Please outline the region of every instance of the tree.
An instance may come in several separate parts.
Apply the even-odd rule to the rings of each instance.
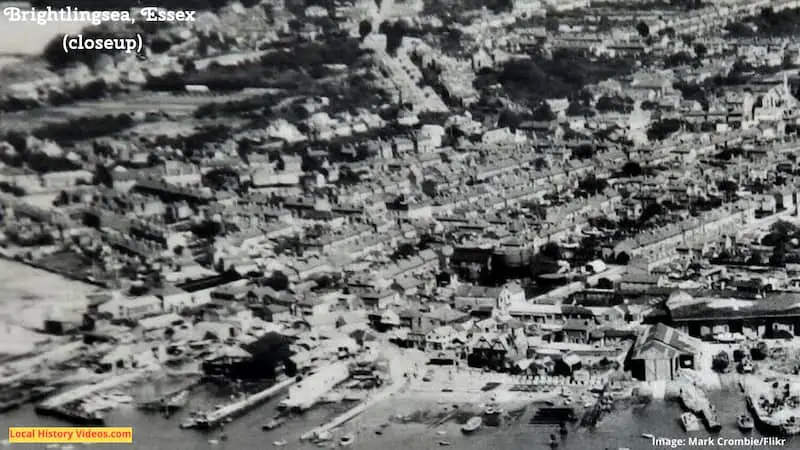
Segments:
[[[727,352],[723,351],[714,356],[712,362],[712,369],[717,372],[722,373],[726,372],[730,365],[730,358]]]
[[[665,28],[658,33],[660,34],[658,35],[670,37],[668,38],[673,39],[676,37],[676,32],[674,28],[671,27],[667,27]]]
[[[782,266],[785,264],[786,256],[786,251],[783,245],[778,245],[774,247],[773,252],[770,257],[769,260],[770,265],[777,266]]]
[[[644,38],[648,37],[650,33],[650,31],[649,27],[645,22],[641,21],[636,25],[636,29],[639,34]]]
[[[648,100],[646,100],[642,102],[640,106],[642,110],[647,111],[653,111],[658,109],[660,105],[656,102]]]
[[[593,195],[600,193],[608,187],[608,183],[605,179],[599,178],[593,175],[590,175],[583,179],[579,183],[579,188]]]
[[[717,185],[718,189],[724,194],[726,201],[731,201],[738,191],[739,187],[737,183],[731,180],[727,179],[718,182]]]
[[[582,144],[572,149],[572,157],[581,160],[588,159],[594,156],[595,150],[594,146],[590,144]]]
[[[368,35],[372,32],[372,25],[370,21],[365,19],[366,20],[362,20],[359,24],[359,34],[362,40]]]
[[[391,55],[395,54],[402,44],[403,38],[405,34],[405,27],[402,21],[398,21],[389,27],[386,33],[386,52]]]
[[[647,137],[651,140],[663,140],[681,129],[682,125],[682,121],[678,119],[666,119],[654,122],[653,121],[647,131]]]
[[[603,96],[598,99],[596,106],[596,109],[601,112],[608,112],[612,111],[620,113],[626,113],[631,111],[633,102],[629,99],[616,96]]]
[[[534,121],[550,122],[556,119],[556,115],[555,115],[547,102],[542,102],[533,112],[532,117]]]
[[[560,247],[557,243],[553,242],[547,242],[540,248],[539,255],[549,259],[555,261],[562,259],[562,252]]]
[[[768,346],[763,341],[758,343],[755,347],[751,348],[750,352],[753,360],[757,361],[764,360],[768,355]]]
[[[103,185],[109,188],[113,188],[113,177],[108,167],[107,168],[104,164],[98,163],[95,168],[93,179],[93,184],[98,185]]]
[[[643,172],[640,164],[634,161],[629,161],[622,166],[621,173],[626,177],[633,177],[640,176]]]
[[[542,170],[548,168],[549,168],[549,164],[547,160],[546,159],[542,157],[537,157],[533,162],[534,168],[537,170]]]
[[[504,109],[499,113],[498,119],[497,126],[501,128],[505,127],[509,127],[512,131],[518,128],[522,122],[522,118],[517,113],[512,110],[508,109]]]
[[[62,190],[57,197],[53,202],[54,207],[55,206],[61,206],[66,205],[70,203],[70,199],[68,194],[67,193],[67,192]]]
[[[702,43],[696,43],[694,46],[694,51],[697,57],[701,59],[705,57],[707,54],[707,47]]]
[[[658,203],[649,203],[643,210],[639,220],[642,224],[653,218],[664,214],[665,211],[663,206]]]
[[[281,291],[286,290],[289,286],[290,282],[288,276],[284,273],[280,271],[274,271],[266,282],[268,286],[277,291]]]

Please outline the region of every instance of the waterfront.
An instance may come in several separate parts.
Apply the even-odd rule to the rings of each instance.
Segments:
[[[201,448],[245,449],[271,447],[273,441],[286,440],[288,449],[306,449],[317,448],[312,443],[300,443],[299,436],[352,407],[354,403],[320,406],[294,418],[278,429],[267,432],[261,430],[261,426],[276,414],[276,407],[281,398],[280,394],[263,405],[228,424],[224,432],[228,439],[213,445],[208,442],[220,436],[218,431],[206,432],[179,429],[179,424],[191,409],[205,409],[229,400],[226,392],[207,387],[193,393],[187,409],[167,418],[139,411],[130,405],[123,405],[108,415],[108,426],[133,426],[135,447],[157,450],[177,450]],[[374,432],[392,416],[436,407],[436,396],[399,394],[396,398],[380,403],[334,432],[338,436],[351,431],[356,435],[356,449],[377,450],[384,448],[437,448],[439,440],[447,440],[457,449],[476,450],[497,446],[510,449],[549,449],[547,438],[556,428],[527,424],[527,414],[520,420],[501,429],[485,428],[470,436],[461,435],[458,423],[450,422],[438,427],[415,423],[390,425],[378,435]],[[0,260],[4,321],[30,326],[45,313],[57,307],[82,308],[84,293],[92,291],[94,287],[11,261]],[[650,433],[657,437],[680,438],[687,436],[682,430],[678,421],[681,410],[676,402],[655,401],[642,409],[617,411],[603,418],[595,430],[573,430],[559,448],[569,450],[586,450],[627,448],[634,449],[654,448],[650,441],[641,437],[641,433]],[[710,391],[709,398],[719,407],[723,429],[719,436],[740,437],[735,418],[745,410],[743,396],[733,383],[725,383],[729,387],[722,391]],[[65,422],[36,415],[31,404],[0,416],[0,426],[67,426]],[[785,448],[799,448],[797,441],[787,444]],[[700,438],[708,433],[694,433]],[[773,450],[781,447],[760,447]],[[100,445],[100,449],[113,447]]]
[[[96,287],[88,284],[67,279],[59,275],[27,266],[19,262],[0,258],[0,354],[21,354],[31,351],[35,343],[51,337],[34,333],[30,330],[41,328],[46,317],[82,314],[86,307],[87,301],[86,294],[95,291]]]
[[[129,406],[121,407],[109,416],[109,425],[134,427],[134,447],[156,450],[186,450],[200,448],[241,449],[270,448],[273,441],[285,439],[288,443],[284,448],[293,449],[306,449],[317,448],[312,444],[299,442],[297,437],[314,426],[328,420],[348,407],[343,405],[317,407],[277,429],[265,433],[260,426],[275,414],[279,396],[263,406],[237,419],[225,427],[226,440],[216,445],[209,444],[209,439],[218,438],[220,433],[178,429],[178,425],[187,412],[181,412],[168,419],[138,411]],[[408,408],[415,400],[401,398],[382,403],[336,432],[336,436],[349,431],[355,431],[356,441],[354,448],[369,450],[392,448],[432,449],[438,447],[438,440],[448,440],[456,449],[471,450],[502,448],[514,450],[549,448],[547,441],[549,434],[557,431],[553,426],[530,425],[524,419],[500,429],[484,428],[475,434],[467,436],[461,435],[458,423],[450,422],[438,427],[420,424],[393,424],[386,428],[380,436],[373,432],[399,408]],[[650,433],[658,437],[683,438],[689,436],[681,429],[678,418],[682,408],[674,401],[654,401],[644,408],[619,411],[605,417],[595,430],[573,430],[565,439],[559,448],[569,450],[587,450],[628,448],[633,450],[653,448],[650,441],[641,437],[641,433]],[[733,390],[710,393],[710,398],[719,407],[723,429],[717,436],[736,438],[743,436],[736,427],[736,417],[745,410],[741,394]],[[65,426],[63,422],[37,416],[30,405],[0,417],[0,427],[42,425]],[[202,393],[193,396],[192,405],[196,407],[210,399]],[[799,448],[796,440],[783,446],[759,446],[764,449]],[[115,448],[111,445],[96,445],[98,449]],[[710,436],[704,432],[691,434],[697,437]],[[756,431],[751,436],[760,436]],[[749,447],[727,447],[736,449]]]

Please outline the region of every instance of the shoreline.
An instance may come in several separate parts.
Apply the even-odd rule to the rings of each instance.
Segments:
[[[14,256],[9,255],[0,250],[0,260],[16,263],[33,269],[37,269],[51,274],[60,276],[68,280],[82,283],[104,288],[108,288],[107,284],[101,281],[95,281],[91,280],[87,277],[76,275],[72,273],[59,270],[38,262],[18,259]]]
[[[88,303],[87,295],[97,289],[96,286],[77,280],[70,279],[61,275],[18,261],[6,258],[0,258],[0,322],[5,328],[0,327],[0,354],[19,355],[35,349],[38,343],[53,338],[40,332],[46,318],[83,314]]]

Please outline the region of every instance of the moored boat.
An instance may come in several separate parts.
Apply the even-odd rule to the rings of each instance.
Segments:
[[[702,416],[706,426],[709,431],[716,432],[720,430],[722,426],[717,413],[715,409],[712,405],[707,405],[702,412]]]
[[[755,369],[753,364],[750,358],[743,358],[740,362],[738,366],[738,371],[739,369],[740,373],[747,374],[753,373]]]
[[[268,431],[273,430],[283,425],[286,421],[286,419],[279,417],[277,417],[272,419],[262,426],[262,430]]]
[[[680,398],[681,402],[686,409],[694,413],[700,413],[706,405],[707,401],[701,391],[693,385],[686,385],[680,389]]]
[[[189,398],[189,391],[185,390],[173,395],[166,399],[165,404],[165,410],[169,412],[179,409],[183,408],[188,402]]]
[[[796,416],[791,416],[783,422],[780,426],[780,430],[783,435],[788,436],[792,436],[800,434],[800,419]]]
[[[737,419],[737,425],[739,429],[743,432],[751,432],[754,427],[754,422],[751,416],[745,414],[741,414]]]
[[[685,431],[689,432],[698,431],[700,427],[699,421],[695,414],[690,412],[685,413],[681,414],[680,419],[683,427]]]
[[[481,417],[471,417],[461,428],[462,432],[466,433],[470,433],[478,430],[481,426],[483,421]]]
[[[340,440],[340,446],[348,446],[352,444],[353,443],[355,439],[353,435],[351,434],[347,434],[343,436],[342,436]]]

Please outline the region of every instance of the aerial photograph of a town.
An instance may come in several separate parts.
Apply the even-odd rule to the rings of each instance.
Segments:
[[[0,447],[34,449],[244,450],[338,448],[365,450],[502,450],[800,449],[800,0],[0,0]],[[72,439],[73,429],[121,439],[128,428],[127,441]]]

